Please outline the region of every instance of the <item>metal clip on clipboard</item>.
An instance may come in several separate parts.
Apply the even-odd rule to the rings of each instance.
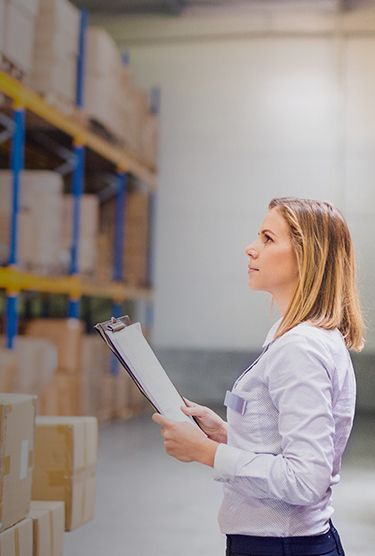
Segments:
[[[115,332],[125,328],[126,324],[119,319],[114,318],[116,317],[112,317],[110,321],[111,322],[107,324],[107,329],[113,332]]]

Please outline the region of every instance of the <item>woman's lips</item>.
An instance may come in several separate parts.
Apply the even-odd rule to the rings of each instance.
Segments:
[[[248,269],[248,273],[250,274],[258,271],[260,269],[258,269],[254,267],[250,267],[249,265]]]

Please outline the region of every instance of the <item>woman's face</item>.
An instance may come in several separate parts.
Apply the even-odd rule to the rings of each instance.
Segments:
[[[249,287],[253,290],[265,291],[273,295],[280,311],[281,315],[284,315],[298,283],[299,276],[296,258],[292,248],[289,227],[285,220],[275,207],[268,212],[261,226],[258,239],[246,248],[246,253],[249,257],[248,273],[249,277]]]

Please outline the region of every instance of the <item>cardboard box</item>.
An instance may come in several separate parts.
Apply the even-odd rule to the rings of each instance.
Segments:
[[[19,70],[28,75],[32,68],[34,39],[35,33],[35,23],[36,17],[28,10],[21,5],[15,2],[5,2],[5,15],[4,19],[5,23],[4,30],[3,53],[8,60]]]
[[[60,372],[55,374],[52,381],[44,386],[38,395],[37,415],[62,416],[68,416],[97,415],[88,410],[89,405],[88,401],[89,397],[89,391],[87,382],[83,376],[74,376]]]
[[[62,177],[55,172],[30,170],[22,173],[20,192],[19,237],[19,256],[21,264],[27,269],[43,274],[53,272],[59,269],[60,261],[60,251],[63,215],[63,200],[62,196],[63,182]],[[2,201],[0,211],[3,219],[7,217],[9,223],[12,208],[12,172],[8,170],[0,170],[0,197]],[[9,243],[9,225],[5,221],[1,227],[3,239],[0,241]]]
[[[32,494],[32,500],[59,501],[65,501],[65,528],[69,531],[91,520],[94,513],[96,478],[97,444],[97,421],[95,417],[62,417],[36,416],[35,459]]]
[[[15,338],[15,351],[17,355],[17,368],[14,376],[12,388],[13,392],[38,395],[44,385],[49,383],[52,379],[57,369],[57,348],[51,341],[44,338],[36,338],[21,336]]]
[[[46,33],[53,31],[54,33],[64,35],[66,39],[72,47],[74,52],[78,53],[78,42],[80,23],[80,12],[77,7],[67,0],[39,0],[38,29],[38,39],[43,41],[44,37],[42,29],[39,25],[40,20],[44,21],[42,26]]]
[[[0,393],[0,428],[1,432],[0,445],[0,466],[2,470],[0,481],[0,531],[7,529],[25,517],[29,509],[31,497],[32,478],[34,453],[35,411],[36,397],[22,394],[14,394]]]
[[[26,518],[11,527],[0,533],[0,554],[6,556],[34,556],[33,551],[33,523],[30,518]]]
[[[62,319],[34,319],[27,324],[25,330],[25,335],[30,336],[49,339],[57,347],[58,361],[58,366],[57,371],[75,375],[80,371],[80,361],[81,341],[84,328],[84,323],[74,318]]]
[[[79,227],[80,231],[79,237],[78,258],[79,271],[83,273],[94,273],[97,260],[97,242],[96,237],[98,233],[99,225],[99,200],[97,195],[89,194],[85,194],[81,196],[80,205],[80,223]],[[69,194],[63,197],[64,208],[63,213],[63,220],[62,247],[66,253],[65,257],[70,261],[70,250],[72,243],[73,215],[74,206],[73,201],[73,196]]]
[[[101,77],[109,74],[112,75],[111,71],[116,71],[121,64],[120,54],[117,46],[115,42],[109,34],[103,28],[99,27],[90,26],[87,31],[86,55],[87,59],[87,70],[88,72]]]
[[[65,525],[65,510],[64,503],[60,501],[32,501],[28,515],[33,521],[33,556],[63,556],[63,548]]]
[[[5,39],[5,0],[0,0],[0,54],[3,53],[4,49]]]
[[[11,350],[4,347],[0,347],[0,392],[7,393],[12,392],[12,388],[17,369],[17,355],[14,350]]]
[[[39,0],[7,0],[11,3],[16,5],[22,9],[27,11],[31,14],[35,16],[38,14],[39,4]]]

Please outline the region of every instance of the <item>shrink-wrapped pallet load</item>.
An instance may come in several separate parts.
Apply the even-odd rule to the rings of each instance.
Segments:
[[[144,287],[148,285],[148,260],[149,238],[149,198],[147,194],[140,190],[132,190],[127,193],[126,206],[126,213],[124,233],[124,265],[123,269],[124,279],[128,286]],[[108,239],[108,245],[113,247],[114,241],[115,199],[113,198],[102,203],[100,209],[100,227],[103,233]],[[99,260],[106,262],[105,269],[108,269],[108,260],[105,261],[106,250],[100,255]],[[103,240],[103,249],[106,243]]]
[[[0,393],[0,467],[2,471],[0,477],[0,532],[12,526],[19,521],[25,518],[30,506],[34,457],[35,404],[37,400],[34,396],[19,394]]]
[[[65,505],[65,528],[69,531],[93,519],[95,500],[97,449],[97,420],[93,417],[59,417],[37,416],[36,421],[35,452],[35,461],[33,479],[32,500],[63,501]]]
[[[135,191],[127,198],[127,216],[125,226],[124,274],[125,281],[129,286],[148,286],[148,259],[149,237],[149,198],[147,194],[141,191]]]
[[[32,69],[33,59],[33,49],[35,37],[36,22],[39,0],[3,0],[0,5],[0,53],[6,62],[10,63],[10,69],[14,68],[18,70],[27,78]]]
[[[89,194],[82,194],[80,201],[80,218],[79,231],[78,254],[78,264],[79,272],[87,274],[93,274],[95,270],[97,261],[97,239],[99,224],[99,200],[97,195]],[[62,248],[64,255],[64,259],[70,262],[70,251],[72,243],[73,215],[73,195],[63,195],[63,219],[62,242]]]
[[[63,183],[61,175],[51,171],[25,170],[22,174],[19,201],[20,209],[19,218],[19,265],[26,270],[31,270],[40,274],[49,274],[59,272],[61,265],[60,257],[61,253],[61,242],[63,210],[63,199],[62,195]],[[0,197],[2,201],[0,209],[0,219],[3,223],[0,229],[3,235],[0,239],[2,250],[6,250],[2,242],[7,241],[9,246],[9,232],[7,236],[5,230],[9,230],[12,206],[12,172],[8,170],[0,170]]]
[[[77,57],[79,45],[79,36],[80,14],[78,9],[68,0],[40,0],[38,16],[36,23],[36,32],[33,56],[33,67],[30,79],[30,86],[45,97],[46,101],[68,115],[72,115],[75,105],[77,66]]]
[[[97,27],[89,27],[87,33],[86,54],[85,94],[84,109],[85,113],[89,118],[102,125],[109,131],[116,135],[122,130],[124,123],[122,119],[122,115],[117,109],[117,105],[115,99],[118,94],[118,73],[121,68],[121,61],[118,49],[114,41],[104,29]]]
[[[2,55],[4,51],[5,31],[5,0],[0,0],[0,55]]]

